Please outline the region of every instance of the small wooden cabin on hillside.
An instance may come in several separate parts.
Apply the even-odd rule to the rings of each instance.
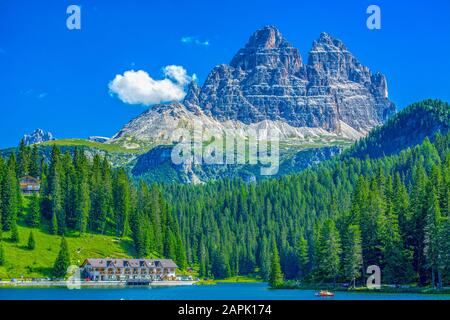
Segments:
[[[40,180],[31,176],[25,176],[21,178],[20,177],[19,183],[22,194],[29,195],[29,194],[38,193],[40,190]]]

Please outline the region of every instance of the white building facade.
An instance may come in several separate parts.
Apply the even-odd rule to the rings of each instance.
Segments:
[[[82,275],[92,281],[118,281],[141,280],[155,281],[170,280],[176,280],[176,269],[178,268],[174,261],[169,259],[107,259],[86,259],[81,267]]]

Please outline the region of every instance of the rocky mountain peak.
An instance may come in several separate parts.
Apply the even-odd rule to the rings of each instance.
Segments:
[[[194,104],[198,104],[198,97],[200,93],[201,89],[195,80],[194,80],[190,82],[187,88],[187,92],[185,97],[184,99],[184,103]]]
[[[322,32],[318,40],[314,41],[311,51],[309,53],[308,66],[313,69],[316,79],[325,79],[329,80],[334,79],[338,79],[341,81],[351,80],[363,84],[370,83],[371,74],[369,68],[362,66],[359,62],[346,47],[342,41],[334,38],[330,35],[328,33]]]
[[[201,92],[201,89],[195,80],[194,80],[189,83],[187,90],[187,93],[184,99],[183,103],[189,111],[193,112],[197,114],[202,111],[199,107],[199,96]]]
[[[254,33],[246,44],[234,57],[229,65],[220,65],[213,69],[207,78],[198,96],[198,105],[206,114],[222,121],[229,120],[239,120],[246,124],[255,123],[266,120],[283,121],[294,127],[318,127],[337,133],[342,131],[341,121],[355,130],[366,132],[373,127],[382,123],[395,112],[395,107],[387,98],[387,83],[385,77],[380,74],[372,75],[370,69],[359,62],[346,47],[342,41],[325,32],[315,41],[309,54],[308,64],[303,66],[299,51],[290,44],[274,26],[266,26]]]
[[[387,80],[381,73],[372,73],[369,68],[361,64],[347,49],[343,42],[324,32],[314,43],[309,55],[308,64],[303,64],[298,50],[291,45],[274,26],[266,26],[254,33],[243,48],[239,50],[230,63],[219,65],[212,69],[201,88],[194,82],[189,85],[187,94],[182,104],[162,107],[154,107],[138,119],[131,122],[110,142],[127,139],[131,143],[135,140],[145,140],[152,144],[162,141],[171,141],[171,133],[176,126],[183,126],[195,118],[212,128],[232,124],[239,127],[256,126],[265,122],[271,122],[282,131],[286,131],[283,127],[289,127],[289,132],[316,130],[341,137],[346,136],[357,138],[366,133],[372,128],[381,124],[396,111],[394,104],[388,100]],[[302,136],[296,133],[292,136]]]
[[[257,67],[265,67],[270,69],[283,68],[287,69],[290,72],[296,72],[301,67],[302,63],[301,57],[299,51],[292,46],[282,35],[277,28],[270,26],[266,26],[254,33],[249,39],[246,45],[235,55],[230,64],[230,66],[244,70],[251,70]]]
[[[247,47],[255,48],[272,49],[278,48],[284,46],[290,46],[289,44],[283,37],[279,30],[275,27],[270,25],[256,31],[250,38],[248,44],[247,42]]]
[[[25,145],[30,145],[44,142],[49,141],[56,140],[56,139],[51,132],[47,132],[43,130],[38,128],[33,133],[29,134],[25,134],[23,138]]]
[[[333,37],[333,36],[323,31],[320,35],[318,40],[314,41],[312,51],[320,49],[322,49],[326,51],[348,51],[346,47],[342,41]]]

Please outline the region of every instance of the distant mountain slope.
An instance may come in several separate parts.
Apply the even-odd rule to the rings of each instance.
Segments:
[[[40,153],[44,158],[45,160],[49,160],[51,156],[51,152],[54,145],[60,148],[61,152],[72,152],[76,149],[83,150],[88,157],[92,158],[97,154],[101,156],[101,157],[106,156],[106,157],[114,167],[127,166],[135,160],[139,154],[145,152],[145,150],[129,150],[117,145],[110,145],[94,141],[83,139],[61,139],[59,140],[52,140],[36,144]],[[5,158],[9,157],[12,152],[17,152],[17,147],[0,150],[0,156]]]
[[[334,156],[339,154],[345,146],[338,144],[334,146],[326,146],[312,145],[302,148],[285,148],[280,156],[280,161],[279,170],[275,176],[262,176],[260,172],[261,165],[238,165],[234,164],[222,165],[200,165],[188,164],[174,165],[171,159],[172,146],[158,146],[143,155],[138,156],[137,160],[132,162],[134,165],[131,170],[131,174],[138,179],[143,179],[149,182],[172,182],[194,184],[214,180],[238,177],[245,181],[254,181],[281,176],[302,171],[320,162],[330,159]]]
[[[402,110],[393,117],[382,126],[374,129],[364,138],[359,141],[345,153],[345,156],[363,157],[368,156],[372,158],[376,158],[397,153],[403,149],[420,144],[421,144],[426,137],[432,138],[438,132],[445,134],[450,130],[450,105],[446,102],[439,100],[431,100],[431,99],[415,103]]]

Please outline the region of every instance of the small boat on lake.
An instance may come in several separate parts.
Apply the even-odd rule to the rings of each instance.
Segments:
[[[333,297],[335,294],[329,291],[323,290],[320,291],[315,294],[315,296],[320,297]]]

